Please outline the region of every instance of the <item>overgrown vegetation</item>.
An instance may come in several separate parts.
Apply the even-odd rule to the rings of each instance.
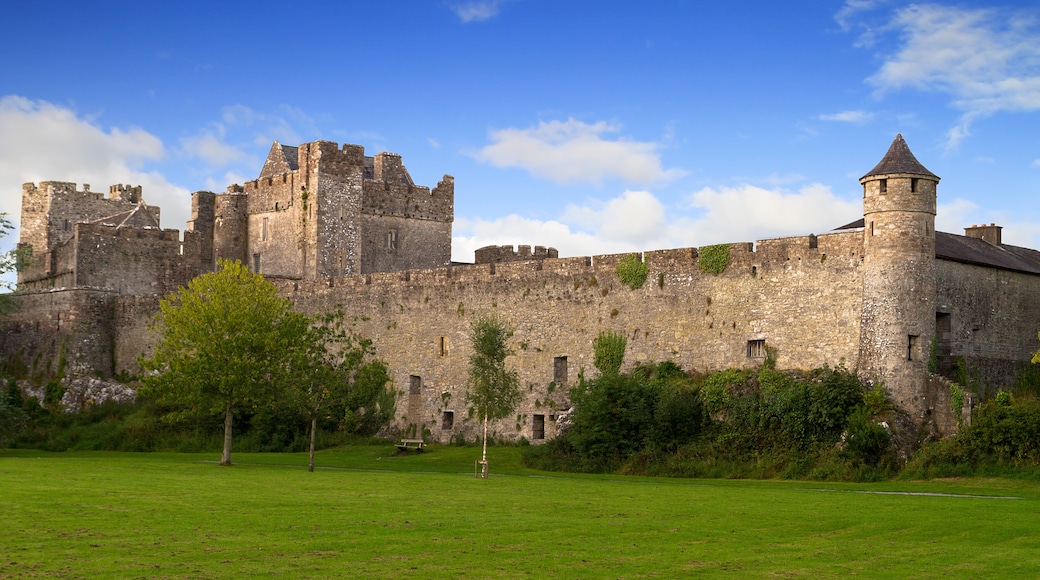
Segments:
[[[596,380],[581,380],[571,392],[572,410],[569,429],[547,444],[525,451],[527,465],[549,469],[692,477],[771,477],[873,480],[890,475],[898,468],[886,419],[892,412],[880,388],[868,389],[855,374],[843,366],[822,368],[805,374],[776,371],[770,357],[760,369],[722,371],[705,376],[689,375],[672,362],[638,364],[628,374],[604,372]],[[599,335],[597,356],[605,343]]]
[[[995,397],[976,408],[970,425],[964,426],[956,436],[941,440],[924,447],[909,463],[902,474],[903,478],[927,478],[965,476],[1010,476],[1040,479],[1040,402],[1031,394],[1016,395],[1000,390]]]
[[[717,275],[722,273],[729,266],[731,245],[727,244],[719,244],[700,248],[698,252],[698,267],[702,272]]]
[[[626,254],[619,262],[616,267],[615,271],[620,281],[634,290],[641,288],[644,284],[648,275],[648,266],[634,254]]]

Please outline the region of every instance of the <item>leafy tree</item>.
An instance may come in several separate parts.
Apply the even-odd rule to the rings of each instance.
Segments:
[[[2,279],[2,276],[15,271],[20,263],[20,255],[17,249],[0,253],[0,290],[13,290],[13,285],[9,282]],[[13,231],[14,227],[6,212],[0,212],[0,238],[6,237]],[[0,294],[0,315],[7,313],[13,308],[13,302],[8,294]]]
[[[232,425],[235,409],[251,405],[263,405],[269,402],[279,381],[286,374],[288,353],[293,353],[293,342],[309,324],[306,318],[291,311],[289,301],[278,296],[275,287],[237,261],[221,260],[218,271],[198,277],[162,300],[156,326],[160,339],[153,357],[141,361],[147,372],[142,391],[143,395],[152,397],[161,404],[173,406],[175,410],[167,414],[167,419],[176,420],[195,414],[224,414],[224,442],[220,465],[231,465]]]
[[[291,398],[310,421],[309,471],[314,471],[314,456],[318,419],[337,411],[342,413],[347,429],[356,432],[371,434],[387,423],[395,411],[395,394],[389,386],[391,380],[385,361],[371,359],[375,352],[371,341],[344,327],[342,311],[324,316],[316,321],[303,317],[292,322],[291,332],[297,337],[289,343],[294,345],[287,380],[292,383]]]
[[[480,315],[472,322],[470,336],[473,352],[470,358],[467,386],[467,398],[477,413],[484,416],[484,428],[482,462],[482,477],[487,477],[487,465],[486,454],[488,421],[501,419],[511,414],[520,401],[521,396],[517,371],[506,369],[504,360],[514,352],[507,346],[507,341],[512,335],[512,331],[499,319],[492,315]]]

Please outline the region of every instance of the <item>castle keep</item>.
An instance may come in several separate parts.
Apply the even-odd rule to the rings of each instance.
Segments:
[[[961,359],[988,381],[983,389],[1007,388],[1040,345],[1040,251],[1002,244],[998,225],[973,226],[960,235],[934,231],[938,178],[919,162],[899,135],[880,162],[863,177],[863,218],[828,233],[729,244],[729,263],[717,276],[699,270],[697,247],[638,253],[650,272],[645,284],[635,290],[621,283],[614,270],[623,255],[559,258],[554,248],[497,246],[478,249],[474,265],[450,263],[453,179],[447,175],[432,189],[414,185],[399,156],[385,152],[369,158],[359,146],[317,142],[294,147],[274,144],[258,179],[222,193],[198,192],[192,195],[192,219],[183,235],[159,228],[159,211],[144,204],[139,189],[115,186],[107,198],[65,182],[23,186],[22,244],[33,246],[33,266],[19,275],[19,311],[5,322],[2,351],[38,371],[62,356],[66,372],[111,374],[136,370],[136,356],[148,350],[153,339],[147,327],[163,294],[212,268],[218,258],[239,259],[266,276],[305,313],[320,313],[342,306],[388,362],[399,396],[395,428],[443,441],[460,434],[472,439],[479,427],[465,400],[469,325],[475,313],[494,312],[513,326],[515,355],[506,362],[519,371],[525,398],[515,416],[494,426],[499,437],[539,440],[554,436],[578,373],[594,374],[592,344],[599,332],[609,330],[628,336],[626,363],[671,360],[687,369],[703,371],[758,366],[769,348],[783,370],[843,364],[883,384],[894,401],[919,421],[946,433],[955,428],[949,405],[949,383],[927,371],[932,344],[942,371]]]

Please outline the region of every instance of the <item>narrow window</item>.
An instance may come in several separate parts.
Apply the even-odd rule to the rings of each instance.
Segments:
[[[554,366],[553,381],[559,385],[563,385],[567,384],[568,376],[567,356],[559,356],[554,358]]]
[[[443,336],[437,337],[437,346],[438,356],[443,357],[447,357],[447,337]]]
[[[907,360],[910,361],[916,360],[914,356],[917,350],[918,336],[916,335],[908,335],[907,352]]]
[[[411,375],[409,385],[409,395],[418,395],[421,390],[422,381],[421,376]]]
[[[747,343],[747,358],[764,358],[765,350],[765,342],[764,338],[759,340],[749,340]]]
[[[884,194],[887,193],[887,179],[881,179],[879,183],[880,191],[880,193]]]
[[[450,430],[453,428],[454,416],[454,411],[444,411],[442,415],[441,430]]]
[[[388,230],[386,240],[386,249],[392,251],[397,249],[397,231],[392,229]]]
[[[262,221],[262,241],[268,241],[268,229],[269,223],[267,217],[264,217]]]
[[[255,253],[254,255],[253,253],[253,264],[254,268],[253,268],[255,273],[260,273],[260,255],[259,253]]]
[[[68,231],[69,229],[69,221],[70,220],[66,219],[64,221],[64,231]]]
[[[545,415],[537,414],[533,415],[532,432],[532,440],[540,440],[545,438],[545,430],[544,426],[545,422]]]
[[[913,193],[917,193],[918,191],[918,178],[911,178],[911,192]]]
[[[874,223],[872,220],[870,223],[870,235],[873,236],[874,236]]]

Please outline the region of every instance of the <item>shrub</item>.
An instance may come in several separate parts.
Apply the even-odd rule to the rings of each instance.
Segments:
[[[642,287],[646,280],[648,273],[648,266],[634,254],[628,254],[621,258],[615,270],[620,281],[634,290]]]
[[[594,342],[594,367],[604,375],[611,374],[615,375],[619,373],[623,360],[627,344],[626,337],[617,333],[606,331],[599,333]]]
[[[698,256],[698,267],[702,272],[717,275],[723,272],[728,266],[730,259],[730,251],[731,247],[728,243],[703,247],[699,249]]]

